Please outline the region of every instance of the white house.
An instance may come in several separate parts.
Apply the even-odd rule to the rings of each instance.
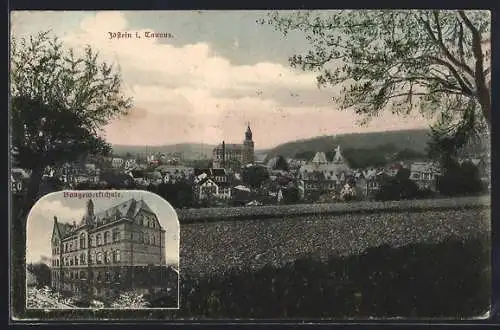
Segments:
[[[431,162],[416,162],[411,164],[410,169],[410,179],[416,183],[420,189],[427,189],[436,190],[436,185],[437,177],[441,174],[438,166]]]
[[[117,157],[113,157],[111,161],[111,164],[113,168],[122,168],[125,162],[123,158]]]
[[[194,181],[195,185],[195,190],[197,194],[198,199],[201,200],[206,199],[210,196],[219,199],[227,200],[231,199],[231,187],[228,182],[217,182],[211,178],[204,172],[196,177]]]

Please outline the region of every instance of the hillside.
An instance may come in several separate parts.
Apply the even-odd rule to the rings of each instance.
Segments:
[[[332,136],[324,136],[290,142],[279,145],[274,148],[269,150],[267,154],[267,158],[278,155],[286,157],[294,157],[297,153],[309,151],[315,152],[320,151],[326,152],[334,150],[337,145],[341,145],[342,149],[370,149],[385,145],[394,145],[395,148],[400,149],[408,148],[418,152],[425,152],[426,147],[429,139],[429,130],[420,129],[418,130],[407,130],[364,133],[355,133]]]
[[[158,153],[169,154],[177,153],[181,154],[183,159],[196,159],[211,158],[213,149],[215,145],[204,144],[198,143],[183,143],[179,144],[156,146],[141,146],[119,145],[112,145],[113,153],[117,155],[124,155],[128,153],[143,155],[154,153]]]

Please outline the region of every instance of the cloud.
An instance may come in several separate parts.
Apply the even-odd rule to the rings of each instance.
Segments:
[[[129,27],[124,14],[119,12],[99,12],[93,16],[86,19],[82,22],[80,31],[68,35],[62,40],[70,46],[80,49],[87,44],[98,50],[103,59],[113,62],[119,66],[137,102],[148,101],[153,97],[157,102],[174,99],[183,99],[189,102],[194,95],[195,101],[201,97],[206,100],[212,99],[215,103],[219,97],[214,96],[218,90],[228,89],[238,91],[245,96],[254,97],[256,89],[277,86],[281,88],[294,89],[315,88],[315,78],[313,74],[295,71],[278,63],[263,62],[252,65],[232,65],[230,61],[218,55],[208,42],[202,42],[184,45],[177,47],[167,43],[161,43],[156,39],[145,38],[143,34],[147,29],[134,30]],[[124,39],[110,39],[110,32],[128,32],[132,33],[132,38]],[[194,105],[194,109],[204,113],[207,110]],[[135,32],[142,37],[136,39]]]
[[[59,222],[73,223],[73,221],[79,222],[83,216],[85,211],[83,207],[77,208],[72,208],[66,205],[60,200],[55,198],[60,197],[59,193],[46,195],[36,203],[29,214],[27,222],[26,245],[26,257],[28,262],[37,262],[44,256],[51,256],[51,251],[50,242],[52,233],[54,216],[57,216]]]
[[[351,131],[380,130],[393,128],[392,122],[397,121],[401,129],[425,125],[420,122],[385,117],[375,121],[370,128],[355,128],[357,118],[353,113],[337,112],[335,104],[331,104],[331,97],[337,89],[317,90],[315,73],[298,71],[279,63],[264,61],[250,65],[236,65],[222,56],[209,40],[200,40],[195,43],[174,45],[167,39],[149,39],[144,36],[144,32],[153,30],[131,26],[123,12],[102,11],[88,16],[80,22],[78,28],[65,32],[61,39],[68,46],[82,52],[86,44],[99,52],[101,59],[118,67],[122,73],[125,93],[134,99],[135,106],[130,115],[118,120],[113,120],[105,129],[107,138],[111,143],[143,145],[155,145],[185,142],[198,142],[217,143],[224,139],[237,142],[242,138],[246,121],[252,121],[257,147],[267,147],[288,141],[291,137],[300,136],[301,138],[329,133],[339,133],[346,127]],[[132,38],[110,39],[110,33],[131,32]],[[237,30],[234,41],[226,46],[234,50],[239,44]],[[168,32],[168,21],[164,21],[166,30],[157,32]],[[142,38],[135,38],[136,32]]]
[[[42,199],[37,202],[31,211],[29,215],[29,221],[37,221],[37,218],[45,218],[49,217],[57,216],[58,221],[71,223],[74,221],[79,221],[83,216],[85,212],[84,207],[74,208],[69,207],[61,202],[61,200],[54,200],[50,199],[46,200]]]

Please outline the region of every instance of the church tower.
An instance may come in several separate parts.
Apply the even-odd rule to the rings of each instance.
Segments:
[[[242,164],[243,165],[249,164],[254,162],[254,143],[252,133],[249,122],[247,125],[247,129],[245,133],[245,139],[243,143]]]

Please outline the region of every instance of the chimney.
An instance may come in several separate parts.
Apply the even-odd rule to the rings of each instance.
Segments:
[[[225,141],[223,141],[222,144],[222,168],[225,168],[225,164],[226,166],[225,161],[226,161],[225,156]]]

